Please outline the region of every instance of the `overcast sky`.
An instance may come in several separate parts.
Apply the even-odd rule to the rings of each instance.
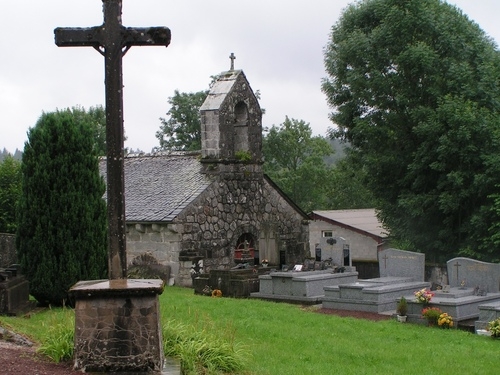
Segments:
[[[353,0],[123,0],[123,24],[130,27],[167,26],[172,30],[172,42],[168,48],[154,46],[130,48],[123,60],[125,134],[128,138],[125,146],[149,152],[158,144],[155,134],[160,125],[159,117],[164,117],[169,108],[167,101],[176,89],[182,92],[195,92],[207,89],[212,76],[230,68],[230,52],[236,54],[235,69],[243,69],[253,89],[261,92],[261,106],[267,111],[262,120],[264,127],[283,123],[285,116],[309,122],[315,134],[325,135],[328,127],[332,125],[328,119],[329,109],[320,88],[322,80],[326,75],[323,63],[323,48],[327,44],[330,29],[337,21],[342,11]],[[102,0],[0,0],[0,150],[5,148],[11,152],[24,148],[28,129],[34,126],[41,113],[80,105],[86,108],[104,104],[104,58],[91,47],[57,47],[54,43],[54,27],[88,27],[101,25],[103,21]],[[500,39],[498,20],[500,9],[500,0],[448,0],[461,9],[498,43]]]

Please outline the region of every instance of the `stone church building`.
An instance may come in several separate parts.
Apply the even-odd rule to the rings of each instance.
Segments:
[[[301,263],[310,255],[308,233],[308,216],[285,195],[262,171],[262,111],[245,75],[242,70],[230,70],[219,75],[200,110],[202,147],[201,153],[183,153],[179,152],[126,157],[124,162],[126,219],[127,225],[127,261],[129,266],[144,265],[170,268],[170,283],[185,286],[192,286],[192,273],[197,272],[208,272],[214,269],[229,269],[237,265],[243,256],[252,260],[254,264],[260,264],[265,259],[274,267]],[[101,171],[105,175],[105,164],[101,162]]]

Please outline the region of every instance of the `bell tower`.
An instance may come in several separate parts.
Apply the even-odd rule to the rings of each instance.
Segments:
[[[231,70],[219,74],[200,110],[201,120],[201,130],[202,162],[213,165],[222,163],[227,165],[236,163],[257,164],[262,164],[262,111],[246,77],[242,70],[234,70],[234,55],[231,53]]]

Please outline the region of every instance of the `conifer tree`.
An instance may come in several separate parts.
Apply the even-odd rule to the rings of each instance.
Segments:
[[[103,196],[105,189],[105,183],[98,170],[98,159],[92,135],[92,128],[84,118],[77,118],[68,110],[42,114],[35,127],[29,130],[22,161],[22,191],[19,206],[17,237],[18,256],[24,273],[30,282],[30,293],[42,304],[60,305],[65,303],[68,289],[79,280],[98,279],[107,277],[107,245],[106,206]]]

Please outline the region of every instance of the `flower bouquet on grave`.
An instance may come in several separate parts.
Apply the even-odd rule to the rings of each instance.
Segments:
[[[214,289],[211,294],[211,297],[216,298],[222,297],[222,291],[218,289]]]
[[[439,317],[443,314],[442,310],[436,307],[427,307],[422,310],[422,317],[426,319],[428,323],[429,326],[433,326],[437,324],[438,322]]]
[[[488,325],[488,330],[490,333],[492,338],[500,338],[500,318],[498,318],[494,320],[489,322]]]
[[[416,300],[416,301],[425,305],[430,303],[431,300],[434,295],[435,294],[425,288],[422,289],[415,292],[414,293]]]
[[[446,313],[441,313],[443,314],[439,315],[437,322],[438,326],[442,328],[449,328],[453,327],[453,319],[450,315]]]
[[[268,261],[267,259],[263,259],[261,263],[263,267],[267,267],[268,265]]]

